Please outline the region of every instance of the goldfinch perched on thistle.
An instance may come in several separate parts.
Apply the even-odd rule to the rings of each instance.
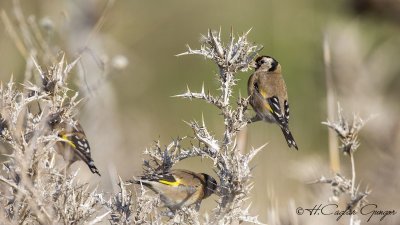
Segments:
[[[273,58],[269,56],[261,56],[256,59],[255,72],[250,77],[248,81],[248,94],[250,97],[249,101],[256,114],[256,116],[252,118],[250,122],[253,122],[261,120],[278,124],[282,130],[289,147],[293,146],[298,150],[297,145],[289,129],[289,108],[286,84],[281,73],[281,65]]]
[[[138,184],[142,184],[158,194],[159,194],[162,201],[171,211],[175,211],[181,207],[196,204],[196,210],[199,210],[201,201],[215,192],[217,187],[217,181],[212,177],[203,173],[197,173],[187,170],[179,169],[175,169],[164,173],[157,174],[150,176],[142,176],[139,180],[135,179],[129,182]]]
[[[78,160],[84,161],[88,166],[92,173],[95,173],[101,176],[98,170],[94,164],[94,162],[91,156],[90,147],[87,139],[83,129],[78,122],[75,126],[69,124],[65,122],[59,122],[58,119],[52,119],[49,123],[52,129],[57,129],[61,131],[58,134],[58,136],[67,141],[64,141],[57,142],[57,152],[62,155],[67,162],[67,168],[72,164]]]

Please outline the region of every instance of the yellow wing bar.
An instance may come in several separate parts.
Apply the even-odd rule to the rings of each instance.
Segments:
[[[69,144],[74,148],[76,148],[75,144],[69,140],[68,140],[67,136],[63,135],[62,138],[62,139],[66,140],[68,144]]]
[[[272,114],[274,112],[270,106],[266,101],[265,103],[266,107],[271,111]]]
[[[169,185],[176,186],[180,185],[180,183],[176,181],[175,182],[171,182],[163,180],[159,180],[158,182],[163,183]]]

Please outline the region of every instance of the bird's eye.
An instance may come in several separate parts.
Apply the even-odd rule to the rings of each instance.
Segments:
[[[262,60],[261,59],[260,64],[264,64],[265,62],[266,61]]]

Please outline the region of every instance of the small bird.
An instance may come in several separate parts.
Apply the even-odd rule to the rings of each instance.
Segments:
[[[131,182],[138,184],[142,184],[158,194],[159,194],[162,201],[172,212],[184,206],[189,206],[196,203],[196,210],[199,210],[201,201],[216,192],[217,186],[217,182],[212,176],[202,173],[196,173],[188,170],[178,169],[174,169],[167,172],[162,173],[149,176],[143,176],[139,179],[134,179]]]
[[[62,121],[61,117],[62,111],[55,113],[50,115],[47,121],[48,128],[51,130],[58,130],[58,136],[66,141],[60,141],[56,143],[56,150],[64,159],[67,163],[67,168],[69,168],[72,164],[78,160],[84,161],[88,166],[92,173],[95,173],[101,176],[93,161],[91,157],[90,147],[86,136],[81,126],[77,121],[75,125],[70,124],[65,121]],[[34,130],[24,135],[25,139],[28,143],[35,134]],[[39,102],[38,104],[39,113],[35,116],[41,115],[42,111]],[[29,107],[28,109],[28,113],[32,113]]]
[[[62,155],[67,162],[67,168],[72,164],[78,160],[84,161],[88,166],[92,173],[95,173],[101,176],[98,169],[97,169],[91,156],[90,147],[84,131],[79,123],[74,126],[64,122],[59,121],[59,115],[50,119],[49,123],[52,129],[56,129],[60,130],[58,136],[67,141],[63,142],[64,141],[57,142],[57,152]]]
[[[255,61],[255,72],[249,77],[248,84],[248,94],[250,97],[249,101],[256,114],[256,116],[251,119],[250,122],[255,122],[261,120],[272,123],[278,124],[282,130],[289,147],[293,146],[298,150],[297,145],[289,129],[289,108],[286,84],[281,73],[281,65],[273,58],[269,56],[260,56]]]

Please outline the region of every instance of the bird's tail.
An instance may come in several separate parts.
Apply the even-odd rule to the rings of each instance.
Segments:
[[[92,161],[88,163],[87,164],[90,169],[92,173],[95,173],[99,175],[100,177],[101,175],[99,172],[99,171],[96,166],[95,166],[93,161]]]
[[[298,149],[298,147],[288,127],[281,127],[283,133],[287,142],[288,146],[290,147],[294,146],[296,149],[297,151]]]

